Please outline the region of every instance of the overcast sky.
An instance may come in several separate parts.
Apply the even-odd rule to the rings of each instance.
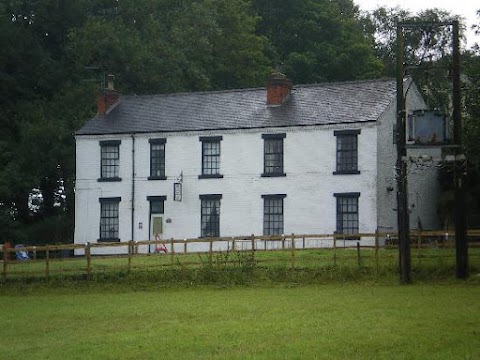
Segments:
[[[392,7],[399,6],[404,9],[409,10],[414,13],[429,8],[436,8],[443,9],[455,14],[463,16],[466,20],[466,25],[469,30],[471,25],[479,22],[475,12],[480,9],[480,1],[476,0],[396,0],[353,0],[362,10],[372,10],[380,6]],[[468,48],[476,42],[480,42],[480,36],[475,36],[473,32],[470,29],[467,34]]]

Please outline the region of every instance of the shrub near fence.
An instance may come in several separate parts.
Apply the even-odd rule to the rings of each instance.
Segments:
[[[305,268],[320,269],[325,267],[356,266],[377,269],[384,266],[396,267],[398,253],[395,234],[382,234],[377,232],[372,234],[356,234],[347,238],[343,235],[317,234],[270,236],[251,236],[223,238],[141,241],[133,241],[117,243],[100,243],[30,246],[23,249],[29,253],[30,259],[25,261],[15,260],[16,249],[12,248],[1,248],[3,255],[2,279],[29,278],[49,278],[56,275],[66,275],[81,276],[90,279],[92,275],[126,271],[149,271],[157,269],[174,268],[184,269],[205,266],[218,266],[220,262],[224,268],[229,266],[234,267],[244,260],[240,254],[250,253],[249,261],[257,267],[281,267],[294,269]],[[454,231],[423,231],[411,233],[412,265],[455,264]],[[480,265],[480,230],[472,230],[468,232],[471,262],[476,266]],[[156,253],[151,250],[162,244],[166,245],[167,252]],[[104,255],[109,252],[121,252],[115,255]],[[74,252],[82,255],[70,256]]]

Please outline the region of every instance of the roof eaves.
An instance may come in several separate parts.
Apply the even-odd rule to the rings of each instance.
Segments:
[[[105,133],[105,132],[80,133],[75,133],[75,136],[80,136],[121,135],[132,135],[136,134],[157,133],[185,133],[194,132],[217,131],[224,131],[247,130],[256,130],[276,128],[299,128],[323,126],[348,125],[354,124],[375,123],[378,119],[373,120],[369,120],[350,122],[342,122],[342,121],[322,123],[306,124],[299,124],[293,125],[289,124],[285,125],[259,126],[255,127],[217,128],[199,128],[184,130],[168,130],[146,131],[122,131]]]

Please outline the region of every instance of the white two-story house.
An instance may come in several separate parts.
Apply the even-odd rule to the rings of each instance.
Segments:
[[[379,231],[395,231],[397,222],[395,165],[396,155],[394,127],[396,120],[396,85],[394,79],[293,86],[289,79],[278,74],[269,78],[267,88],[246,89],[210,92],[119,96],[111,86],[99,98],[98,114],[87,122],[76,134],[76,187],[75,244],[153,239],[157,236],[166,239],[272,234],[352,234]],[[417,180],[410,180],[411,223],[414,227],[418,218],[424,228],[437,227],[435,208],[437,190],[435,170],[420,173]],[[411,85],[406,95],[407,111],[425,109],[426,105],[416,87]]]

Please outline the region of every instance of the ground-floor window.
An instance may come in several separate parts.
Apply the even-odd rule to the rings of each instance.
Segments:
[[[333,195],[336,197],[337,204],[336,209],[337,222],[336,229],[337,233],[342,234],[359,234],[359,199],[360,193],[337,193]]]
[[[261,195],[264,200],[264,222],[263,231],[264,235],[280,235],[284,233],[284,198],[287,196],[284,194],[278,194],[274,195]]]
[[[122,198],[118,197],[112,198],[100,198],[100,241],[119,241],[119,204]]]
[[[200,195],[201,205],[201,237],[220,237],[220,204],[222,195],[218,194],[211,194],[209,195]]]

